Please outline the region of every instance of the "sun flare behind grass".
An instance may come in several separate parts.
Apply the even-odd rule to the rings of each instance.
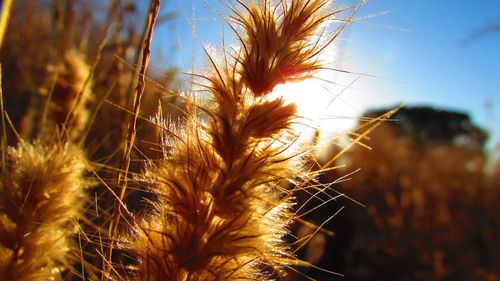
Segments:
[[[276,86],[270,97],[275,98],[279,97],[290,103],[295,103],[297,106],[297,115],[301,117],[301,122],[295,125],[296,132],[300,134],[302,139],[310,141],[316,134],[320,135],[320,143],[331,141],[332,136],[341,135],[354,128],[356,121],[356,117],[360,110],[358,106],[359,95],[355,91],[352,75],[335,75],[332,70],[319,70],[312,79],[307,79],[299,81],[294,81]]]

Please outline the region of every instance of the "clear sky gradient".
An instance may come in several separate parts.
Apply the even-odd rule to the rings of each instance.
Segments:
[[[475,123],[491,132],[489,148],[500,142],[500,65],[500,0],[467,1],[463,0],[371,0],[363,7],[355,17],[359,22],[350,26],[335,47],[335,66],[355,72],[375,75],[382,78],[361,77],[352,85],[353,89],[342,94],[337,103],[344,103],[352,109],[351,114],[358,114],[371,107],[392,106],[405,102],[409,105],[427,105],[469,113]],[[162,48],[175,42],[177,59],[163,58],[170,63],[188,71],[194,61],[195,69],[204,63],[200,44],[206,44],[218,48],[223,29],[218,12],[224,7],[219,0],[172,0],[164,4],[163,12],[175,10],[179,15],[173,26],[160,26],[157,31],[159,35],[154,44],[155,48]],[[352,75],[348,77],[333,73],[332,80],[338,79],[340,84],[348,84],[358,76]],[[234,36],[226,26],[225,37],[229,42]],[[358,2],[352,0],[341,0],[337,4],[350,5]],[[193,30],[196,35],[193,40]]]

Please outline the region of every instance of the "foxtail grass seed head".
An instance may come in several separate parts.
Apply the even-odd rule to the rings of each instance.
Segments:
[[[268,1],[241,3],[244,12],[235,11],[234,21],[243,27],[244,35],[238,34],[241,43],[240,52],[234,55],[233,61],[221,65],[209,56],[212,66],[211,72],[206,76],[205,90],[212,95],[213,104],[195,103],[208,117],[204,124],[194,116],[188,116],[185,128],[169,144],[175,146],[162,160],[151,165],[139,179],[158,199],[152,204],[153,210],[150,214],[138,219],[132,234],[122,240],[122,247],[136,257],[137,263],[131,266],[130,280],[268,280],[294,261],[283,240],[288,225],[292,220],[290,191],[283,188],[281,183],[301,176],[299,152],[295,151],[292,123],[298,118],[295,104],[285,103],[283,99],[266,97],[276,85],[290,80],[309,78],[321,64],[315,56],[321,51],[319,28],[329,15],[325,10],[327,1],[296,0],[277,2],[275,7]]]
[[[84,188],[88,185],[83,175],[87,166],[83,153],[73,146],[60,144],[51,146],[44,146],[39,143],[32,144],[22,143],[16,148],[8,148],[8,164],[2,172],[0,186],[0,280],[28,280],[33,281],[58,279],[60,272],[70,264],[69,260],[71,243],[71,235],[76,232],[74,221],[80,214],[84,200]]]
[[[269,1],[250,1],[246,3],[239,2],[243,9],[234,8],[235,14],[232,18],[235,23],[235,30],[244,30],[238,36],[241,42],[241,50],[235,57],[240,63],[237,69],[243,81],[255,96],[261,96],[271,92],[276,85],[294,80],[299,80],[311,77],[315,70],[322,66],[322,62],[317,57],[318,53],[322,48],[320,28],[331,15],[327,10],[327,0],[319,0],[313,1],[301,0],[286,1],[282,0],[277,2]]]
[[[292,103],[286,105],[282,98],[255,104],[249,108],[247,118],[248,130],[250,131],[250,135],[257,138],[267,138],[271,137],[276,133],[284,129],[290,128],[291,123],[294,119],[297,108],[296,104]]]
[[[53,91],[50,96],[50,98],[46,113],[47,119],[42,130],[42,140],[53,141],[54,132],[58,131],[72,141],[77,142],[82,136],[89,117],[89,112],[87,108],[87,104],[92,98],[91,88],[93,83],[89,80],[90,71],[90,67],[86,62],[83,54],[75,50],[70,50],[64,55],[63,60],[52,70],[57,79],[56,79]]]

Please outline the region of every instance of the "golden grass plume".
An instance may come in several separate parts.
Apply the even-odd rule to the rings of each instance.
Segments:
[[[239,34],[242,51],[221,63],[208,56],[212,65],[209,75],[201,76],[207,82],[202,85],[212,96],[211,103],[193,102],[196,109],[187,119],[185,126],[164,148],[164,158],[149,168],[141,179],[158,199],[152,212],[137,221],[133,234],[120,244],[136,258],[137,264],[132,267],[131,280],[266,280],[280,276],[283,269],[297,263],[283,239],[294,216],[290,209],[293,190],[286,190],[280,183],[303,176],[300,165],[302,151],[293,144],[298,141],[292,130],[292,123],[298,121],[295,104],[286,103],[282,98],[271,98],[266,95],[277,85],[293,79],[310,77],[319,66],[316,56],[323,49],[320,26],[331,14],[325,10],[326,1],[295,0],[272,3],[265,1],[241,3],[242,9],[233,8],[236,14],[234,19],[244,27],[245,35]],[[197,113],[205,114],[207,122],[199,122]]]
[[[84,131],[85,131],[89,115],[87,104],[92,99],[90,73],[90,66],[86,63],[84,55],[76,50],[71,50],[66,52],[61,62],[52,70],[55,80],[53,90],[49,94],[45,115],[46,119],[43,120],[41,138],[47,141],[53,141],[54,135],[61,135],[66,136],[71,141],[76,142],[80,140]]]
[[[48,280],[57,279],[61,271],[68,267],[70,258],[71,235],[76,232],[74,221],[80,214],[85,196],[85,188],[88,184],[83,176],[87,165],[82,151],[70,145],[57,145],[45,146],[39,143],[30,144],[22,142],[17,148],[9,147],[6,167],[3,167],[0,185],[0,275],[3,280]]]

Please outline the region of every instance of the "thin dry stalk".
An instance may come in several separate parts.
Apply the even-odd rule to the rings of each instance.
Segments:
[[[13,0],[4,0],[6,1],[1,1],[3,2],[1,6],[0,25],[0,50],[2,49],[4,34],[5,36],[5,32],[10,15]]]
[[[140,112],[142,96],[143,96],[145,85],[145,78],[146,70],[148,66],[151,53],[150,46],[153,34],[153,31],[158,13],[160,8],[160,0],[155,0],[151,5],[150,11],[148,15],[147,32],[143,44],[143,49],[141,67],[139,74],[139,80],[134,94],[133,113],[128,125],[128,131],[122,163],[121,171],[118,176],[118,197],[116,200],[114,212],[111,219],[109,229],[109,236],[112,240],[107,255],[108,260],[111,260],[113,248],[113,240],[122,214],[121,205],[127,188],[128,174],[131,159],[130,155],[135,142],[137,120]]]
[[[1,130],[2,134],[1,139],[1,145],[0,149],[1,153],[1,165],[2,171],[6,169],[6,165],[7,157],[6,159],[7,143],[7,132],[6,127],[5,112],[4,101],[3,92],[2,79],[3,81],[2,72],[2,65],[0,62],[0,102],[1,126],[2,126]]]
[[[385,120],[389,120],[403,105],[401,105],[393,109],[378,117],[372,119],[358,128],[358,129],[362,129],[364,126],[368,128],[360,134],[339,152],[330,158],[326,163],[322,164],[321,169],[326,169],[330,166],[342,155],[354,146],[354,145],[359,144],[363,145],[362,140],[368,137],[370,133],[380,126]]]

